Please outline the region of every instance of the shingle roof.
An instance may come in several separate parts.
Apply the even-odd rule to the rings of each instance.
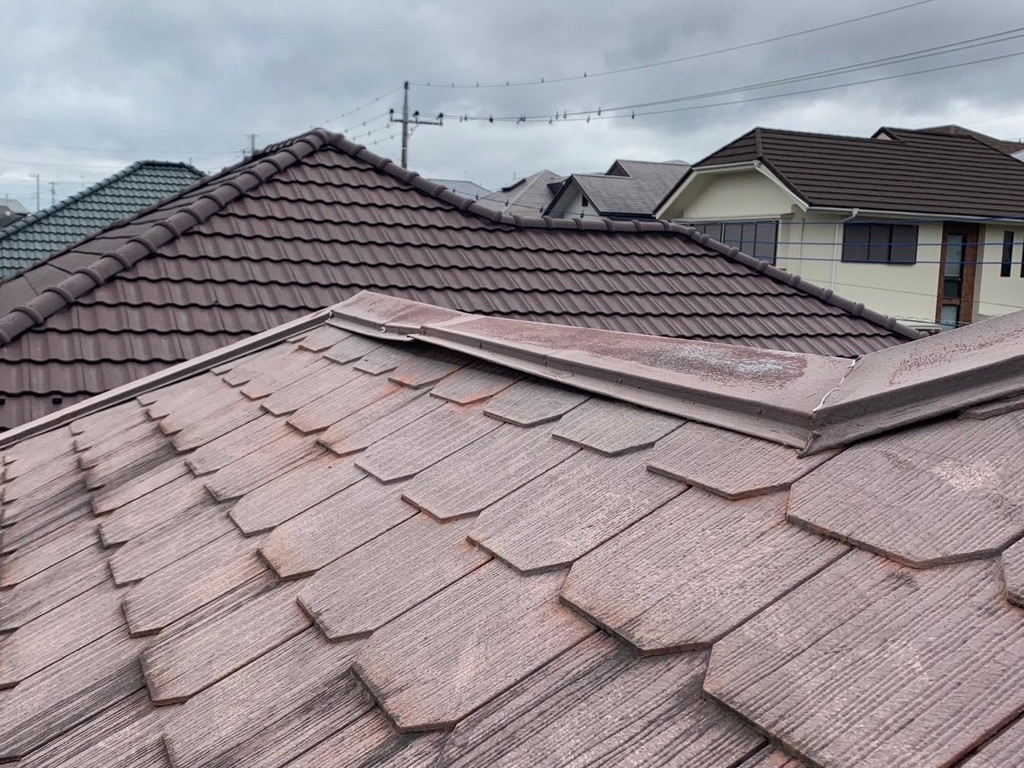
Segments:
[[[566,177],[548,170],[543,170],[523,178],[480,199],[482,205],[490,209],[524,217],[538,216],[547,210],[560,184]]]
[[[434,179],[430,180],[442,185],[461,195],[475,199],[479,199],[491,194],[491,191],[474,182],[466,180]]]
[[[26,217],[0,230],[0,277],[6,277],[25,269],[116,221],[126,218],[198,181],[204,174],[190,165],[182,163],[155,161],[140,161],[48,208]]]
[[[882,128],[874,139],[756,128],[694,165],[695,171],[732,163],[761,161],[795,194],[812,206],[988,218],[1024,218],[1024,164],[972,136],[890,128]]]
[[[642,161],[616,160],[606,174],[573,174],[565,180],[562,187],[545,209],[545,213],[564,212],[569,196],[577,190],[586,196],[596,214],[613,218],[653,218],[658,205],[689,169],[690,165],[677,161],[663,163]]]
[[[0,589],[0,761],[21,758],[20,766],[495,766],[513,765],[880,766],[1015,765],[1024,750],[1024,420],[1024,312],[868,355],[861,362],[478,317],[364,293],[346,303],[0,438],[4,476]]]
[[[691,229],[665,223],[572,222],[499,214],[415,175],[337,135],[316,131],[278,146],[119,225],[107,229],[0,286],[0,427],[9,427],[343,299],[364,288],[484,314],[849,356],[900,343],[917,335],[891,321],[724,246],[694,236]]]

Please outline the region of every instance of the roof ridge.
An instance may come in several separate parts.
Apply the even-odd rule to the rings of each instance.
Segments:
[[[559,219],[548,216],[524,216],[497,211],[430,181],[416,172],[402,168],[389,159],[377,154],[339,134],[323,131],[332,146],[375,167],[379,171],[386,173],[461,211],[502,225],[528,229],[572,229],[584,231],[596,231],[661,234],[673,236],[682,236],[699,243],[736,262],[822,301],[912,340],[921,338],[923,334],[899,323],[896,319],[867,308],[862,304],[839,297],[832,291],[806,281],[799,276],[777,268],[699,232],[695,228],[666,221],[615,220],[598,217],[583,219]]]
[[[191,164],[172,161],[140,160],[133,163],[119,171],[79,191],[48,207],[34,213],[30,214],[0,230],[0,241],[60,211],[74,203],[97,192],[126,177],[147,165],[158,164],[169,166],[175,165],[195,171],[201,178],[205,175]]]
[[[173,196],[138,212],[130,218],[111,225],[121,226],[155,210],[172,206],[186,194],[204,186],[212,187],[195,201],[150,226],[148,230],[131,238],[123,245],[100,256],[88,266],[77,270],[58,284],[45,288],[36,296],[24,304],[14,307],[0,318],[0,346],[6,345],[30,328],[68,306],[78,298],[155,252],[166,243],[205,221],[228,204],[281,171],[321,148],[329,140],[323,129],[315,129],[287,142],[265,150],[224,169],[218,175],[203,179]],[[240,177],[249,174],[249,181],[223,180],[225,176],[241,170]],[[295,146],[304,143],[307,148],[296,150]],[[50,257],[55,257],[67,252],[67,248]]]

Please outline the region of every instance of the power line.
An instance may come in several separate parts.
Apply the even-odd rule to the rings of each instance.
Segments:
[[[864,70],[895,63],[901,63],[1010,41],[1024,37],[1024,27],[947,44],[940,46],[826,70],[821,70],[791,77],[647,102],[595,109],[529,115],[525,114],[500,116],[460,116],[459,122],[475,121],[480,122],[566,122],[596,119],[620,119],[744,103],[824,91],[947,70],[1024,55],[1024,51],[869,79],[809,89],[676,109],[640,112],[635,110],[790,84]],[[627,114],[607,114],[618,112]]]
[[[411,84],[421,87],[459,89],[491,88],[533,86],[576,81],[603,77],[654,68],[746,49],[826,30],[894,13],[933,2],[936,0],[919,0],[914,2],[893,8],[820,26],[746,43],[671,59],[592,73],[585,72],[581,74],[514,82],[510,81],[490,83],[439,84],[428,82],[417,82]]]

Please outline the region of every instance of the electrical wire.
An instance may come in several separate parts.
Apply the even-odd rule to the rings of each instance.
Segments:
[[[676,58],[604,71],[548,78],[544,78],[515,82],[508,80],[503,82],[483,83],[442,84],[427,82],[410,83],[419,87],[458,89],[496,88],[544,85],[592,79],[660,67],[741,50],[810,34],[890,14],[931,3],[936,0],[919,0],[914,2],[889,9],[807,29],[750,42]]]
[[[927,49],[923,52],[913,52],[829,70],[823,70],[776,80],[640,103],[570,112],[558,111],[529,115],[525,114],[497,116],[479,116],[461,115],[457,122],[500,122],[521,124],[527,122],[565,122],[633,118],[641,116],[655,115],[725,106],[820,92],[938,72],[1006,59],[1024,55],[1023,51],[879,77],[777,94],[665,110],[637,111],[645,108],[701,99],[801,82],[884,66],[893,63],[901,63],[1009,41],[1024,37],[1024,27],[1012,31],[1014,36],[991,39],[993,35],[942,45],[943,50]]]

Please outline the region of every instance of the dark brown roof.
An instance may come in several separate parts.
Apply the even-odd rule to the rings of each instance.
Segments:
[[[971,136],[1007,154],[1012,154],[1024,151],[1024,141],[1008,140],[1000,139],[957,125],[951,124],[921,129],[915,129],[919,132],[934,133],[953,135]]]
[[[0,575],[0,760],[39,766],[362,766],[663,765],[756,768],[1013,765],[1024,750],[1024,608],[1024,312],[868,355],[858,361],[479,317],[363,293],[340,305],[0,437],[3,501]]]
[[[477,313],[668,336],[705,339],[772,348],[851,356],[900,343],[917,335],[889,320],[724,246],[694,237],[690,229],[659,222],[557,221],[500,214],[403,169],[334,134],[318,130],[277,147],[115,227],[103,231],[17,278],[0,284],[0,427],[9,427],[54,410],[53,398],[66,405],[340,300],[364,288]]]
[[[735,163],[761,161],[796,195],[811,206],[876,211],[907,212],[927,215],[1024,219],[1024,164],[973,136],[887,128],[882,128],[873,139],[757,128],[693,165],[696,170]]]

